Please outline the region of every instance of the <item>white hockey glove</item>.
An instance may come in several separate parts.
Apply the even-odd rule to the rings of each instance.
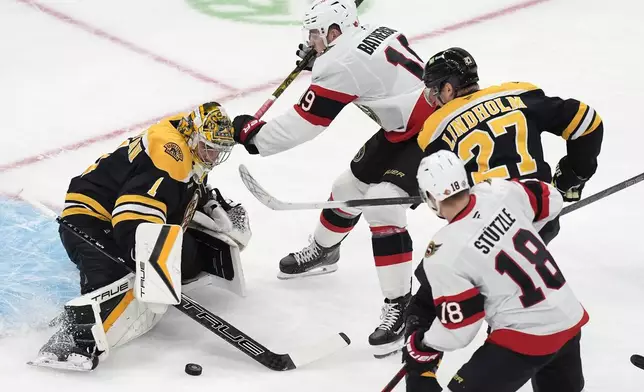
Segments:
[[[249,222],[248,214],[244,207],[240,203],[236,203],[229,199],[224,199],[219,190],[216,188],[210,190],[211,199],[203,206],[204,212],[211,218],[214,223],[214,227],[209,227],[213,230],[224,233],[232,239],[239,245],[240,251],[246,247],[252,235]]]

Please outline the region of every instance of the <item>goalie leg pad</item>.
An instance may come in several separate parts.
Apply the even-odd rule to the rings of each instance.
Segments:
[[[111,348],[117,347],[147,332],[159,321],[168,306],[156,304],[155,313],[150,308],[149,304],[136,300],[133,291],[135,274],[128,275],[106,286],[71,300],[66,304],[60,328],[41,349],[37,358],[28,364],[40,366],[68,370],[86,371],[94,369],[100,360],[105,360],[108,356]]]
[[[181,226],[164,224],[143,223],[137,226],[135,241],[135,259],[136,265],[135,296],[139,301],[156,304],[175,305],[181,303],[181,264],[183,233]]]

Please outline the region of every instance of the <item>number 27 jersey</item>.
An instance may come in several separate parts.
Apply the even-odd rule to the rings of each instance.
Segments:
[[[425,120],[436,109],[427,103],[422,94],[424,87],[422,80],[424,62],[411,48],[405,35],[393,29],[381,26],[376,28],[362,28],[341,34],[315,61],[312,72],[312,83],[295,105],[283,114],[268,121],[251,141],[263,156],[275,154],[312,139],[327,128],[346,105],[353,103],[380,125],[386,131],[385,135],[389,141],[394,143],[410,139],[419,133]]]
[[[563,203],[561,195],[550,185],[536,180],[510,181],[495,179],[473,187],[468,206],[447,225],[436,234],[417,273],[426,274],[418,280],[429,282],[433,298],[425,301],[434,301],[437,317],[424,337],[424,343],[438,350],[449,351],[464,347],[475,337],[484,318],[491,327],[488,341],[525,355],[546,355],[554,353],[579,332],[589,317],[575,296],[555,260],[539,237],[538,230],[561,211]]]

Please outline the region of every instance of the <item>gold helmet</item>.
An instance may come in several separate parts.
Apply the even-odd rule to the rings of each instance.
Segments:
[[[191,150],[193,159],[193,169],[197,182],[202,183],[206,176],[214,166],[221,164],[228,158],[235,144],[233,137],[233,127],[230,119],[221,105],[215,101],[203,104],[196,108],[180,121],[178,129],[185,138],[188,145]]]

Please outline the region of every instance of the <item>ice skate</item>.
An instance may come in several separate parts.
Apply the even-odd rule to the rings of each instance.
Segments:
[[[278,279],[289,279],[330,273],[336,271],[338,267],[337,264],[340,255],[339,250],[340,244],[327,248],[321,246],[312,238],[310,238],[310,244],[299,252],[291,253],[280,260]]]
[[[374,355],[378,359],[383,358],[396,353],[404,347],[404,332],[405,328],[404,317],[404,313],[408,305],[411,298],[411,293],[393,300],[385,299],[385,303],[382,308],[381,323],[369,337],[369,343],[372,347]]]

